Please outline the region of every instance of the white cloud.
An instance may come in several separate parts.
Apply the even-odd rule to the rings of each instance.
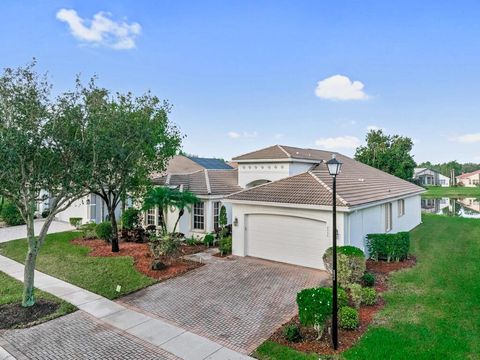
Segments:
[[[141,25],[135,22],[129,24],[123,21],[112,21],[110,13],[103,12],[99,12],[94,15],[92,20],[81,18],[74,9],[60,9],[56,15],[57,19],[68,24],[72,35],[80,41],[94,45],[101,45],[120,50],[127,49],[131,49],[135,47],[135,39],[141,32]]]
[[[335,75],[318,82],[315,92],[318,97],[329,100],[338,100],[342,101],[349,100],[365,100],[370,97],[363,90],[364,86],[363,82],[350,80],[347,76],[341,75]]]
[[[480,133],[473,133],[471,134],[466,134],[450,138],[450,141],[453,141],[463,143],[473,143],[480,142]]]
[[[245,132],[247,131],[241,132],[231,131],[227,133],[228,136],[233,139],[244,138],[254,138],[258,136],[258,134],[256,131],[250,132]]]
[[[342,136],[338,137],[321,138],[315,141],[315,144],[323,149],[329,150],[340,149],[354,149],[360,146],[361,142],[357,137],[353,136]]]

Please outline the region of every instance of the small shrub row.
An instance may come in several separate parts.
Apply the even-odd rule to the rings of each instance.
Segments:
[[[359,317],[359,313],[357,309],[347,306],[345,306],[340,308],[338,316],[339,324],[340,327],[344,329],[351,330],[358,328],[360,320]]]
[[[367,234],[366,245],[371,259],[376,261],[381,260],[385,260],[389,262],[393,260],[398,261],[406,259],[408,255],[410,243],[410,234],[407,232],[401,232],[394,234]]]

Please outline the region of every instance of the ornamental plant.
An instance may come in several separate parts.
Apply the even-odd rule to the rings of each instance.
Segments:
[[[373,288],[366,287],[361,289],[361,302],[362,304],[370,306],[375,304],[376,302],[377,294],[375,289]]]
[[[365,256],[362,250],[353,246],[337,246],[337,276],[338,282],[342,287],[346,287],[350,284],[359,282],[365,271],[366,267],[366,261]],[[323,259],[326,270],[331,274],[333,273],[333,248],[331,247],[324,252]]]
[[[340,308],[339,315],[339,326],[344,329],[352,330],[356,329],[359,325],[359,314],[358,310],[348,306],[345,306]]]
[[[113,230],[112,225],[109,221],[105,221],[100,223],[96,226],[95,231],[98,237],[103,240],[110,242],[112,238]]]
[[[313,326],[318,333],[318,340],[323,334],[326,321],[330,318],[332,311],[332,288],[319,287],[321,288],[310,288],[300,291],[297,295],[297,303],[300,323],[305,326]],[[338,289],[338,303],[339,307],[346,306],[348,303],[348,298],[346,292],[342,289]]]
[[[362,277],[362,281],[363,285],[369,287],[373,287],[375,283],[375,276],[374,274],[369,272],[365,272],[365,273]]]
[[[138,227],[140,223],[140,212],[138,209],[132,208],[128,208],[122,213],[121,218],[122,224],[122,228],[126,230],[132,230]]]
[[[350,284],[348,288],[350,292],[350,296],[353,304],[354,304],[355,308],[359,308],[362,302],[362,294],[363,294],[361,285],[356,283],[352,284]]]

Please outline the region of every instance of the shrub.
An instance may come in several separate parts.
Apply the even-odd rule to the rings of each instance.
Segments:
[[[86,239],[92,239],[96,237],[96,224],[92,222],[90,222],[80,226],[80,229],[83,233],[83,238]]]
[[[300,330],[298,326],[294,324],[290,324],[286,326],[285,326],[283,330],[283,334],[286,340],[290,342],[298,342],[302,339],[301,338]]]
[[[127,230],[131,230],[135,229],[139,226],[140,222],[140,211],[134,208],[127,208],[122,214],[121,218],[122,224],[122,228]]]
[[[377,295],[376,290],[373,288],[365,287],[367,288],[362,288],[361,295],[361,303],[368,306],[373,305],[376,303]]]
[[[230,236],[228,236],[221,239],[219,245],[219,249],[222,256],[226,254],[228,254],[232,253],[232,237]]]
[[[106,241],[110,241],[113,234],[113,231],[111,223],[109,221],[105,221],[100,223],[96,226],[95,231],[98,237]]]
[[[355,284],[350,284],[348,288],[350,292],[350,296],[353,304],[354,304],[355,308],[359,308],[361,303],[362,303],[362,288],[360,284]]]
[[[82,224],[82,218],[80,217],[70,217],[69,219],[69,223],[77,229],[79,229],[81,224]]]
[[[370,258],[376,261],[381,260],[385,260],[389,262],[393,260],[398,261],[403,260],[407,258],[410,244],[410,234],[407,232],[401,232],[394,234],[367,234],[366,245],[370,254]]]
[[[327,320],[331,316],[332,310],[332,288],[308,288],[299,292],[296,299],[297,303],[300,323],[305,326],[313,326],[318,332],[320,338]],[[342,289],[338,289],[338,303],[339,307],[346,306],[348,303],[348,298],[345,291]]]
[[[186,238],[185,241],[186,244],[190,246],[192,246],[202,244],[202,241],[200,241],[196,238],[193,236],[189,237],[191,238]]]
[[[9,203],[5,203],[2,209],[1,217],[6,224],[12,226],[25,224],[25,223],[17,207],[13,204]]]
[[[179,253],[180,243],[180,239],[172,236],[167,235],[162,237],[159,237],[155,235],[150,235],[150,249],[152,254],[154,258],[158,259],[159,257],[172,258],[176,257]]]
[[[339,326],[344,329],[348,329],[351,330],[356,329],[359,325],[359,311],[351,307],[345,306],[340,308],[339,315]]]
[[[42,219],[43,218],[47,218],[50,214],[50,209],[44,209],[41,214]]]
[[[367,272],[362,276],[362,281],[364,285],[365,286],[369,287],[373,287],[375,283],[375,276],[373,273]]]
[[[337,275],[338,283],[345,288],[348,284],[359,282],[366,269],[366,261],[364,253],[361,249],[351,246],[339,246],[337,249]],[[333,272],[333,248],[331,247],[324,252],[323,259],[326,269],[331,275]]]
[[[215,241],[214,235],[210,234],[206,234],[203,240],[203,241],[206,246],[212,246],[214,243],[214,239]]]

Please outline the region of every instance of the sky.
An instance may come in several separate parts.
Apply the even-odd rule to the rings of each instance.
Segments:
[[[332,150],[351,156],[364,141],[368,129],[382,129],[387,133],[411,137],[415,143],[413,153],[416,161],[446,162],[452,160],[463,162],[480,162],[480,2],[476,1],[284,1],[278,0],[248,1],[141,1],[30,1],[2,0],[0,4],[0,68],[21,66],[36,58],[39,72],[47,71],[56,93],[72,89],[77,73],[85,80],[96,74],[100,85],[119,92],[131,91],[139,95],[149,90],[159,97],[170,101],[173,107],[170,117],[185,136],[183,147],[186,152],[202,156],[228,159],[246,152],[276,144]]]

